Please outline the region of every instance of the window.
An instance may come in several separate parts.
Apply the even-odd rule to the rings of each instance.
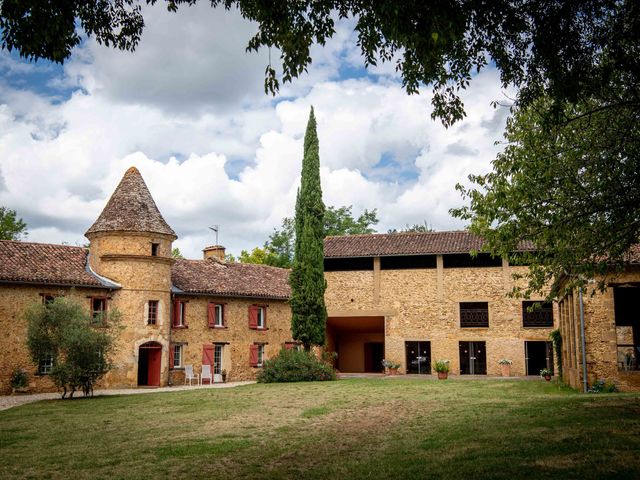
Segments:
[[[249,308],[249,328],[254,329],[267,329],[267,305],[250,305]]]
[[[44,354],[40,360],[38,367],[38,373],[44,375],[48,374],[51,372],[53,365],[53,355],[49,354]]]
[[[263,364],[265,355],[264,348],[264,344],[260,344],[258,345],[257,346],[257,366],[262,368]]]
[[[488,302],[460,302],[460,327],[489,327]]]
[[[159,244],[157,243],[152,243],[151,246],[151,255],[154,256],[158,256],[159,248]]]
[[[632,370],[640,370],[640,314],[637,306],[640,295],[640,286],[615,286],[613,289],[615,322],[617,347],[618,368],[625,371]]]
[[[522,301],[523,327],[553,327],[553,311],[552,304],[533,301]]]
[[[106,311],[107,303],[107,299],[102,297],[95,297],[91,299],[91,307],[92,319],[94,323],[101,323],[106,319],[104,318]]]
[[[209,303],[208,308],[208,326],[211,328],[224,328],[224,305],[222,304]]]
[[[253,343],[255,344],[250,345],[250,355],[249,362],[251,366],[256,367],[262,367],[265,359],[265,351],[264,349],[265,345],[263,344]]]
[[[265,311],[264,307],[260,306],[258,307],[257,308],[257,328],[261,329],[265,328]]]
[[[177,344],[173,346],[173,357],[172,368],[181,368],[182,366],[182,357],[183,345],[181,344]]]
[[[221,374],[222,370],[222,351],[223,345],[217,343],[214,347],[214,374]]]
[[[298,342],[293,341],[293,342],[288,341],[284,343],[284,348],[287,350],[292,350],[301,351],[302,347],[302,345]]]
[[[177,300],[174,302],[173,321],[173,327],[178,328],[187,328],[186,315],[186,302]]]
[[[158,316],[158,308],[159,300],[149,300],[147,308],[148,308],[147,315],[147,325],[156,325]]]
[[[40,294],[42,298],[42,301],[44,305],[48,305],[54,302],[55,298],[55,296],[51,294]]]

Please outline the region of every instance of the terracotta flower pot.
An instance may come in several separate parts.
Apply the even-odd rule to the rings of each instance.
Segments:
[[[398,371],[398,369],[396,368],[389,368],[388,370],[388,374],[391,375],[397,375]]]
[[[546,381],[550,381],[551,380],[551,376],[549,375],[545,375],[544,377]]]
[[[500,365],[501,369],[501,372],[503,377],[510,377],[510,368],[511,366],[506,364],[502,364]]]
[[[447,379],[448,377],[448,372],[437,372],[438,378],[438,379],[443,380]]]

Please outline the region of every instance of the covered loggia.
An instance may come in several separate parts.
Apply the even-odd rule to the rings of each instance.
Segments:
[[[383,372],[382,361],[384,357],[384,344],[385,332],[383,316],[349,316],[345,317],[327,317],[327,345],[329,350],[337,353],[335,364],[339,371],[348,373],[373,372]]]

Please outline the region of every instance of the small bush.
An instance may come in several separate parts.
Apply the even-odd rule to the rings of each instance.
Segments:
[[[335,380],[336,376],[332,367],[318,359],[313,353],[302,351],[282,349],[276,357],[265,362],[256,380],[261,383],[313,381],[322,381]]]
[[[16,389],[23,388],[27,387],[28,383],[28,379],[27,374],[25,370],[21,368],[15,368],[12,374],[10,383],[12,388]]]
[[[598,380],[588,389],[588,393],[615,393],[619,391],[615,383],[611,382],[607,382],[604,380]]]

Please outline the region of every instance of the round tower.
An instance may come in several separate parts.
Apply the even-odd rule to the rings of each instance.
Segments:
[[[108,302],[108,308],[115,308],[120,314],[120,329],[114,368],[105,379],[106,386],[155,386],[166,385],[168,376],[171,300],[171,267],[174,261],[171,255],[172,243],[177,237],[160,213],[140,173],[135,167],[131,167],[126,172],[99,217],[84,235],[90,240],[89,267],[95,273],[118,283],[121,287]]]

